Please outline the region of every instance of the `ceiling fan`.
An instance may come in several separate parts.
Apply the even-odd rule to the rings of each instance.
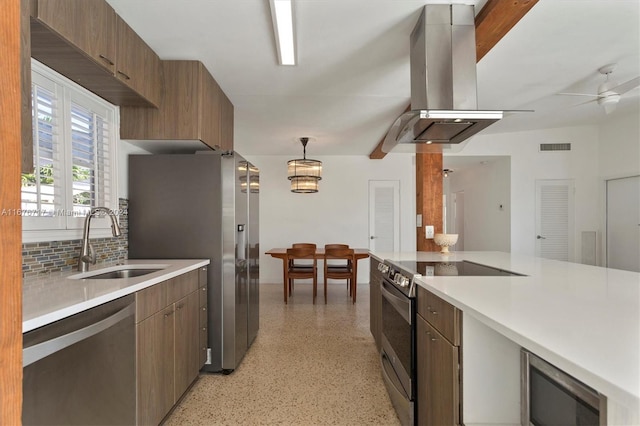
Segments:
[[[639,86],[640,86],[640,76],[630,80],[621,84],[609,79],[610,75],[614,70],[617,64],[608,64],[598,69],[598,71],[606,77],[606,80],[598,86],[597,94],[575,93],[557,93],[560,95],[583,96],[588,96],[596,98],[594,99],[577,105],[580,105],[595,102],[604,107],[606,113],[608,114],[615,110],[616,105],[619,101],[621,96],[627,92]]]

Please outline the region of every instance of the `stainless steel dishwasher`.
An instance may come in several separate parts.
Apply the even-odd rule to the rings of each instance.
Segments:
[[[129,295],[23,334],[23,406],[22,419],[24,425],[135,425],[135,295]]]

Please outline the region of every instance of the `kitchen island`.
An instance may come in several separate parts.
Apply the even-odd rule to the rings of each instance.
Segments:
[[[496,277],[470,276],[424,276],[416,280],[417,284],[452,304],[463,312],[463,406],[465,424],[479,423],[475,418],[492,397],[496,406],[507,406],[506,415],[512,422],[519,409],[519,347],[525,348],[608,397],[607,416],[609,425],[634,425],[640,423],[640,275],[636,273],[500,252],[460,252],[445,256],[438,253],[413,252],[409,253],[371,253],[375,259],[454,262],[465,260],[525,275]],[[509,391],[491,389],[504,383]],[[501,357],[496,363],[489,359],[491,354]],[[509,400],[494,400],[499,395]],[[494,380],[492,372],[501,376]]]

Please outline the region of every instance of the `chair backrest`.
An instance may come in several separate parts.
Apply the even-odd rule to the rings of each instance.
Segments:
[[[352,248],[344,247],[329,247],[325,246],[325,252],[324,257],[325,269],[333,267],[348,268],[352,268],[354,259],[354,251]]]
[[[311,248],[316,249],[317,245],[314,243],[293,243],[291,247],[294,248]]]
[[[315,256],[316,249],[312,247],[293,247],[287,249],[287,258],[289,262],[289,268],[294,267],[294,260],[301,259],[306,259],[313,261],[308,263],[315,267],[317,262]]]
[[[289,263],[290,267],[294,265],[294,263],[295,263],[295,266],[300,266],[313,267],[315,263],[307,260],[303,260],[298,262],[294,262],[293,258],[289,258]],[[313,250],[315,254],[316,247],[317,247],[315,243],[293,243],[291,248],[304,248],[313,249]]]
[[[342,248],[349,248],[349,245],[347,244],[325,244],[324,249],[325,247],[325,250],[329,249]]]

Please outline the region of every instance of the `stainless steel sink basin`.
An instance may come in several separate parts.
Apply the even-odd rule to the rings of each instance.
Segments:
[[[129,278],[141,276],[153,273],[162,270],[160,269],[121,269],[85,277],[83,278],[90,279],[114,279]]]

